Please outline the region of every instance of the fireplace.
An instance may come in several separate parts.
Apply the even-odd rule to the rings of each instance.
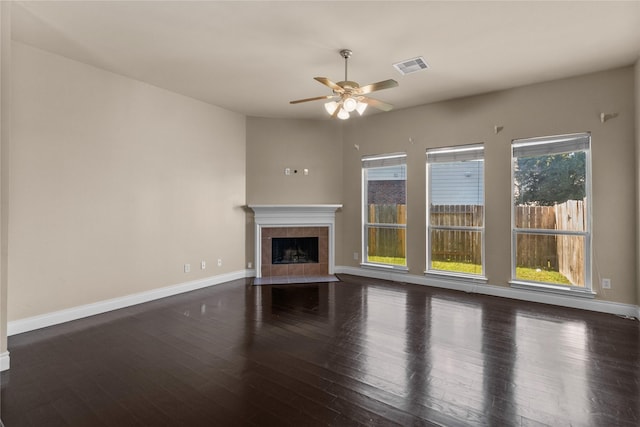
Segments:
[[[334,243],[335,211],[343,205],[249,205],[255,213],[255,256],[256,278],[280,276],[311,276],[332,275],[334,271]]]
[[[260,244],[261,262],[261,277],[286,276],[316,276],[329,274],[328,253],[328,227],[264,227],[260,230],[262,235]]]
[[[318,263],[318,237],[277,237],[271,239],[272,250],[271,251],[271,264],[299,264]]]

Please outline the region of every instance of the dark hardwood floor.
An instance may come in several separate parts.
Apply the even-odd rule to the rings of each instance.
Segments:
[[[6,426],[274,426],[357,425],[446,426],[640,426],[640,323],[616,316],[342,275],[342,282],[314,284],[252,287],[246,281],[237,281],[73,322],[10,337],[11,370],[2,374],[1,415]]]

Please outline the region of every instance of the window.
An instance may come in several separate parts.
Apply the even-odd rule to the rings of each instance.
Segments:
[[[402,153],[388,155],[367,157],[362,158],[363,238],[363,246],[362,250],[364,263],[389,267],[406,269],[407,264],[406,257],[406,154]]]
[[[522,282],[529,284],[590,290],[591,284],[590,268],[591,262],[590,175],[590,133],[516,140],[512,144],[512,279],[515,283]]]
[[[483,275],[484,228],[484,148],[482,144],[427,150],[427,272],[460,275]]]

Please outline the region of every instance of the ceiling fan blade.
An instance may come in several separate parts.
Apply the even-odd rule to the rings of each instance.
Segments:
[[[398,82],[392,79],[386,80],[370,84],[359,88],[357,91],[358,94],[365,94],[380,90],[396,87],[398,86]]]
[[[334,95],[327,95],[325,96],[320,96],[309,98],[290,101],[290,104],[295,104],[312,101],[327,99],[333,98],[336,96]]]
[[[315,80],[327,86],[335,91],[342,93],[344,90],[342,87],[325,77],[314,77]]]
[[[342,103],[340,103],[335,110],[331,116],[331,118],[335,118],[339,115],[338,114],[342,108]]]
[[[389,111],[393,109],[393,105],[384,102],[371,98],[365,97],[363,97],[359,100],[371,106],[379,109],[385,111]]]

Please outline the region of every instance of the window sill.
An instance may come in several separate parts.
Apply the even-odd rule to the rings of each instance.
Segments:
[[[528,282],[510,281],[509,283],[512,288],[536,291],[541,292],[557,294],[566,296],[595,299],[596,293],[588,289],[580,289],[554,285]]]
[[[425,276],[431,276],[441,278],[445,278],[455,280],[461,280],[488,283],[488,278],[484,276],[444,271],[440,270],[429,270],[424,272]]]
[[[362,263],[361,262],[360,267],[374,270],[391,271],[399,273],[408,273],[409,271],[408,267],[402,266],[395,266],[382,264]]]

